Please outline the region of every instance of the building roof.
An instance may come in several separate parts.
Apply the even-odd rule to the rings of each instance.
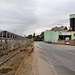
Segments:
[[[50,30],[55,31],[66,31],[68,30],[64,28],[67,28],[63,26],[59,27],[55,27]]]
[[[75,18],[75,14],[71,14],[70,17],[71,18]]]

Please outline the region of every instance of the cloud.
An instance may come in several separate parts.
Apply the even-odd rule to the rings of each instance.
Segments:
[[[51,0],[53,1],[47,0],[0,0],[0,30],[7,30],[12,32],[16,31],[14,32],[21,35],[25,35],[32,34],[35,32],[36,34],[40,34],[41,32],[47,30],[45,29],[50,29],[55,26],[59,26],[58,24],[61,24],[60,27],[62,25],[70,27],[69,26],[69,14],[74,13],[75,13],[75,3],[74,5],[75,1],[73,0]]]

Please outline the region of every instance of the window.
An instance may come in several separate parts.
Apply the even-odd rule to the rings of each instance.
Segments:
[[[74,35],[75,37],[75,32]]]

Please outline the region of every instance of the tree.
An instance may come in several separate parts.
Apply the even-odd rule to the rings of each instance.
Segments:
[[[64,30],[68,30],[67,26],[66,28],[65,26]]]
[[[32,39],[32,35],[29,35],[25,38]]]
[[[38,34],[35,38],[35,41],[41,41],[40,36]]]
[[[33,38],[35,38],[35,32],[33,35]]]
[[[41,41],[43,41],[44,37],[44,32],[41,32],[40,37]]]

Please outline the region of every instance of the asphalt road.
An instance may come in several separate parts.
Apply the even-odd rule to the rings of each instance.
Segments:
[[[38,54],[37,55],[39,58],[41,62],[41,64],[40,62],[38,67],[41,66],[42,68],[38,71],[43,73],[39,73],[39,75],[75,75],[75,48],[68,47],[64,46],[60,46],[51,44],[49,44],[42,42],[35,42],[35,48]]]

